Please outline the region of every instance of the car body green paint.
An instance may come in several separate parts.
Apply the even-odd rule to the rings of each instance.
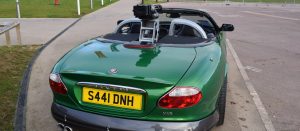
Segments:
[[[202,119],[208,116],[215,111],[217,98],[224,79],[224,73],[226,76],[227,72],[225,37],[221,31],[216,38],[207,45],[184,48],[180,47],[170,47],[157,45],[157,47],[150,49],[130,49],[126,48],[121,44],[111,42],[103,42],[96,40],[90,40],[73,49],[64,56],[59,61],[53,68],[52,73],[59,73],[68,90],[68,95],[63,95],[54,93],[54,102],[68,107],[74,109],[97,114],[116,117],[144,120],[157,121],[193,121]],[[91,104],[82,102],[81,99],[82,87],[75,84],[78,82],[92,82],[131,86],[143,89],[147,92],[144,96],[143,109],[140,111],[114,107]],[[194,106],[181,109],[166,109],[159,107],[157,103],[161,97],[175,86],[192,86],[200,89],[203,95],[202,100]],[[109,71],[112,67],[118,69],[118,73],[110,75]]]

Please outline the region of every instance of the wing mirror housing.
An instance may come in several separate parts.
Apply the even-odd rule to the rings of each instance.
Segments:
[[[117,22],[117,26],[118,25],[125,20],[118,20]]]
[[[234,26],[231,24],[222,24],[222,26],[220,28],[221,31],[234,31]]]

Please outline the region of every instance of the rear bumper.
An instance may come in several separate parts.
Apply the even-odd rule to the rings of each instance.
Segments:
[[[59,122],[70,127],[75,131],[80,130],[88,130],[120,131],[126,130],[149,131],[185,131],[183,130],[192,131],[205,131],[212,128],[217,123],[219,115],[216,111],[211,115],[203,119],[198,121],[186,122],[165,122],[147,121],[135,120],[119,118],[104,116],[85,112],[76,110],[57,104],[53,103],[51,109],[53,117]]]

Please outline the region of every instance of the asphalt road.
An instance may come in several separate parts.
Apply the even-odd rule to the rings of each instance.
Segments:
[[[231,33],[228,33],[228,37],[237,53],[252,83],[269,115],[276,130],[285,131],[300,131],[300,101],[300,85],[300,44],[299,40],[300,34],[300,5],[291,5],[283,6],[279,5],[253,4],[231,4],[227,6],[224,4],[178,3],[171,3],[167,6],[173,6],[188,7],[198,9],[206,10],[216,19],[218,24],[227,23],[235,24],[235,31]]]
[[[21,36],[21,41],[23,45],[32,45],[43,44],[45,43],[55,35],[57,34],[67,26],[71,24],[73,22],[77,20],[77,18],[22,18],[18,20],[19,19],[13,18],[0,18],[0,24],[5,23],[16,22],[16,21],[20,22]],[[16,30],[12,29],[11,31],[10,29],[11,43],[12,45],[17,44]],[[0,35],[0,46],[6,45],[6,41],[4,33],[3,35]]]
[[[171,6],[204,9],[213,15],[219,25],[222,23],[231,23],[235,25],[236,31],[228,34],[229,39],[237,53],[248,74],[266,109],[274,125],[277,130],[289,130],[296,131],[300,129],[300,118],[298,112],[300,109],[300,103],[296,102],[299,93],[297,77],[299,79],[300,66],[299,59],[300,55],[296,37],[300,35],[299,20],[299,8],[295,7],[251,6],[252,7],[235,5],[226,6],[222,4],[176,3],[167,3],[166,6]],[[28,92],[26,115],[26,126],[27,130],[57,130],[56,123],[51,117],[50,108],[52,100],[52,94],[48,84],[48,75],[56,61],[66,52],[75,46],[93,37],[112,31],[115,26],[118,19],[130,18],[131,14],[132,5],[136,4],[136,1],[128,0],[122,0],[118,2],[86,16],[82,18],[79,22],[51,43],[41,54],[35,63],[31,74]],[[247,88],[239,69],[236,64],[233,56],[228,52],[228,60],[230,65],[229,74],[229,82],[225,125],[212,129],[215,131],[236,131],[243,130],[256,131],[265,130],[264,125],[261,119],[256,106]],[[288,13],[290,16],[283,15]],[[277,15],[276,11],[280,12]]]
[[[42,129],[47,130],[59,130],[56,125],[57,124],[51,115],[50,109],[52,101],[52,93],[49,87],[48,81],[49,73],[51,69],[58,59],[75,46],[91,38],[113,31],[116,25],[116,21],[120,19],[130,18],[133,17],[132,12],[132,6],[136,4],[138,1],[126,0],[122,0],[112,5],[85,16],[77,23],[63,34],[53,41],[50,45],[46,47],[34,63],[30,78],[26,108],[26,130],[38,130]],[[228,57],[230,65],[229,74],[230,72],[227,102],[226,119],[224,125],[213,129],[215,131],[222,131],[226,130],[230,131],[249,130],[256,130],[257,131],[264,130],[264,126],[262,121],[252,99],[245,86],[245,84],[235,63],[232,56],[228,52]],[[121,13],[120,10],[124,10]]]

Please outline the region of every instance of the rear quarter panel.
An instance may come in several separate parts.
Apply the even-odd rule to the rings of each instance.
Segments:
[[[193,121],[202,119],[208,116],[214,112],[216,108],[216,104],[218,97],[218,95],[224,80],[224,74],[226,74],[226,57],[225,46],[221,45],[226,43],[221,43],[221,39],[217,38],[212,44],[202,47],[197,47],[195,48],[197,55],[193,63],[189,69],[180,81],[175,85],[180,86],[191,86],[199,88],[201,90],[203,97],[200,102],[196,105],[191,107],[180,109],[164,109],[159,107],[152,112],[151,116],[157,115],[157,118],[161,118],[162,120],[177,121]]]

